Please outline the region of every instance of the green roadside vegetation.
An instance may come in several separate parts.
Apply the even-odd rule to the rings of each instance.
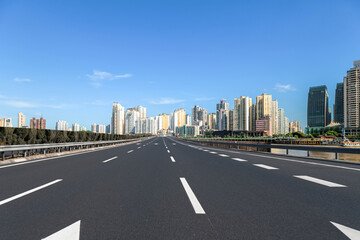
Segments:
[[[38,129],[20,128],[10,128],[0,127],[0,145],[10,145],[33,144],[60,143],[73,142],[101,141],[121,140],[126,139],[131,139],[143,137],[150,136],[145,134],[131,135],[121,135],[109,134],[95,133],[88,131],[73,132],[71,131],[63,131]]]

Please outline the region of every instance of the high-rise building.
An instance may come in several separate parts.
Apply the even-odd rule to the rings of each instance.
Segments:
[[[147,109],[145,107],[141,106],[137,106],[136,109],[139,113],[139,119],[146,119],[147,113]]]
[[[113,103],[112,115],[111,120],[111,133],[114,134],[124,134],[125,126],[125,122],[124,107],[120,105],[122,104],[117,103]]]
[[[26,116],[21,112],[19,113],[18,114],[18,128],[20,128],[26,126]]]
[[[12,118],[4,118],[4,127],[12,127]]]
[[[73,125],[72,123],[72,131],[75,132],[80,130],[80,125],[78,123],[74,123]]]
[[[272,106],[272,95],[267,94],[263,93],[261,96],[257,96],[256,99],[256,104],[257,110],[256,108],[257,120],[266,116],[270,116],[271,118]]]
[[[186,114],[186,125],[188,126],[192,125],[191,116],[188,114]]]
[[[256,113],[257,108],[256,103],[253,103],[251,106],[251,117],[250,115],[251,120],[250,131],[256,131],[256,127],[257,111]]]
[[[111,133],[111,124],[107,124],[109,125],[106,125],[106,133],[109,134]]]
[[[204,126],[207,125],[207,110],[197,105],[195,105],[192,109],[192,125]]]
[[[81,128],[80,126],[80,131],[86,131],[87,130],[86,127],[82,126]]]
[[[4,127],[4,119],[1,119],[0,117],[0,127]]]
[[[46,129],[46,120],[42,117],[39,119],[37,119],[33,117],[34,118],[30,119],[30,128],[37,129]]]
[[[345,128],[355,128],[360,129],[360,60],[358,61],[354,61],[354,67],[347,71],[347,75],[344,79],[344,122]]]
[[[161,119],[162,124],[160,129],[160,124],[159,126],[159,130],[168,130],[169,128],[170,121],[169,116],[169,115],[164,113],[159,115],[160,117],[161,115],[162,121]]]
[[[98,124],[100,125],[96,125],[96,132],[99,133],[106,133],[106,126],[104,125]]]
[[[271,112],[272,124],[272,133],[274,134],[278,134],[278,101],[276,100],[272,100]]]
[[[208,128],[209,130],[213,130],[216,129],[217,124],[216,121],[216,115],[215,113],[211,113],[209,114],[208,114],[207,118]]]
[[[66,121],[62,120],[58,120],[57,124],[56,122],[56,128],[54,129],[61,131],[68,131],[68,123]]]
[[[135,134],[139,132],[140,124],[140,113],[135,109],[137,108],[130,108],[126,110],[125,115],[125,133],[128,134]]]
[[[221,99],[219,104],[217,104],[217,117],[216,115],[217,123],[217,130],[221,131],[225,130],[229,130],[229,104],[228,102],[227,104],[225,99]]]
[[[331,121],[331,115],[329,106],[328,101],[328,93],[327,88],[325,85],[321,85],[323,86],[310,87],[308,95],[308,99],[307,118],[308,127],[324,127],[330,123]]]
[[[288,134],[289,132],[290,127],[289,123],[289,119],[285,116],[285,134]]]
[[[300,126],[300,121],[292,121],[294,122],[290,122],[290,126],[288,127],[291,129],[289,129],[291,133],[294,132],[303,132],[303,131]]]
[[[285,112],[283,108],[279,108],[278,111],[278,121],[277,119],[278,127],[278,134],[284,134],[285,136],[286,132],[286,121]]]
[[[182,108],[180,109],[178,109],[173,112],[173,130],[175,130],[177,126],[182,126],[186,125],[186,111]]]
[[[95,123],[91,125],[91,132],[96,133],[97,133],[97,123],[96,125]]]
[[[240,98],[235,98],[234,101],[234,130],[249,131],[251,130],[252,120],[251,116],[252,112],[252,98],[248,97],[241,96]]]
[[[334,110],[334,122],[342,124],[344,123],[344,83],[337,83],[336,89],[335,92],[335,103],[333,108]]]
[[[235,110],[234,109],[230,109],[232,110],[229,110],[229,126],[228,130],[233,131],[234,131],[234,114]]]

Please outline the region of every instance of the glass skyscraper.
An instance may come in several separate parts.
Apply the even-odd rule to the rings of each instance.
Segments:
[[[325,85],[321,85],[323,86],[310,87],[308,95],[308,99],[307,118],[308,127],[324,127],[330,123],[331,119],[331,115],[329,107],[328,98],[328,93],[327,88]]]

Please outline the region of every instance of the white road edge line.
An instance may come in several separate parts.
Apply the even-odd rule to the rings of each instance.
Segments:
[[[180,178],[182,184],[192,205],[196,214],[205,214],[205,212],[200,203],[193,192],[185,178]]]
[[[295,162],[298,163],[315,165],[329,167],[342,169],[349,170],[360,171],[360,168],[345,167],[343,166],[327,164],[313,162],[307,161],[298,160],[280,157],[271,156],[267,156],[254,153],[245,152],[243,153],[247,155],[254,156],[265,158],[270,158],[285,161]],[[223,149],[220,149],[220,151],[239,154],[244,152],[239,151],[231,151]],[[213,147],[207,147],[207,148],[212,150],[215,148]],[[180,142],[176,142],[183,145],[187,145],[186,144]],[[308,160],[313,160],[318,161],[315,159],[310,159]],[[188,146],[192,147],[194,145],[188,145]]]
[[[126,153],[130,153],[134,151],[132,150],[131,150]]]
[[[242,162],[247,162],[247,160],[239,158],[233,158],[231,159],[237,161]]]
[[[54,184],[59,182],[63,180],[64,179],[58,179],[56,180],[55,180],[46,184],[40,186],[27,191],[16,195],[14,196],[1,201],[0,200],[0,205],[1,205],[5,204],[9,202],[17,199],[32,193],[36,191],[40,190]]]
[[[267,165],[261,164],[252,164],[255,166],[263,168],[269,170],[278,170],[278,168],[272,167]]]
[[[324,180],[308,176],[302,175],[294,175],[294,177],[308,181],[312,182],[329,187],[347,187],[347,186],[339,184]]]
[[[119,157],[117,156],[114,157],[103,161],[103,163],[106,163]]]
[[[172,162],[176,162],[173,156],[170,156],[170,158]]]

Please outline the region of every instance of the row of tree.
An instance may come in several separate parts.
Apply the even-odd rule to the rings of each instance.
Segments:
[[[0,127],[0,145],[9,145],[32,144],[57,143],[74,142],[99,141],[121,140],[124,139],[137,138],[147,136],[143,134],[141,135],[118,135],[110,134],[94,133],[87,131],[80,132],[64,131],[38,129],[20,128],[10,128]]]

